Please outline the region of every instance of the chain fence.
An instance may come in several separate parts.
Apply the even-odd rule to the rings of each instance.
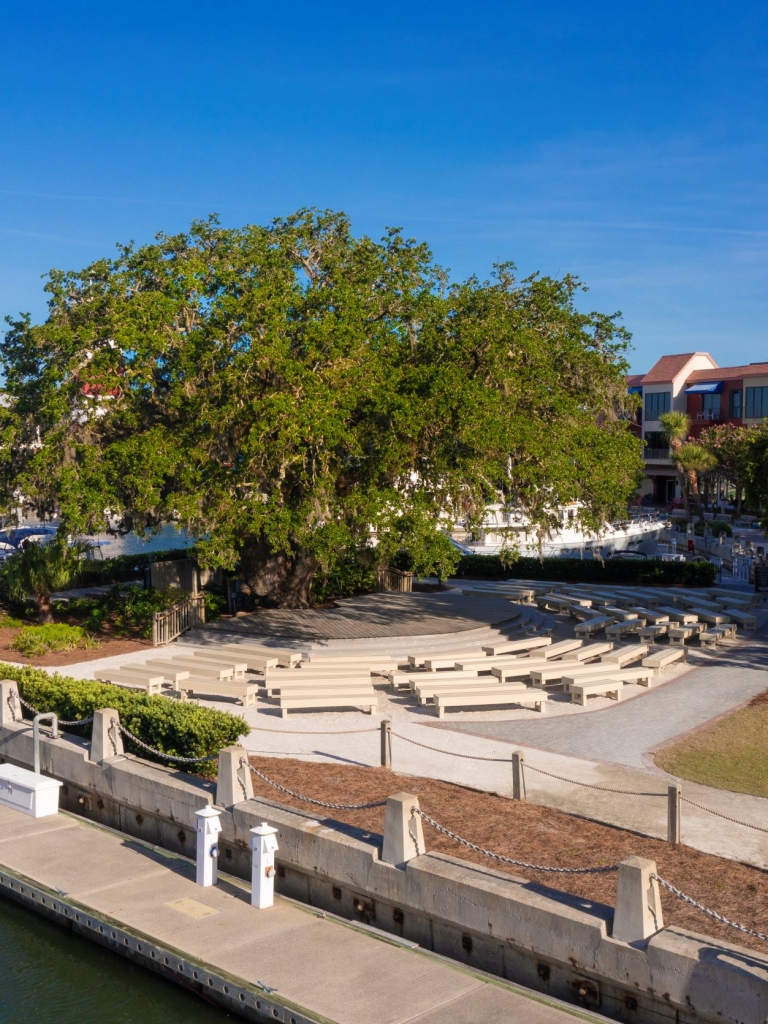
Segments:
[[[20,704],[35,716],[42,713],[23,698],[17,690],[13,690],[9,692],[7,703],[13,722],[17,721],[13,700],[14,696],[18,700]],[[57,717],[57,725],[73,727],[91,724],[94,720],[94,716],[79,720],[64,720]]]
[[[727,815],[700,804],[682,795],[681,799],[692,806],[711,814],[733,823],[756,830],[763,833],[768,834],[768,829]]]
[[[656,880],[663,887],[689,905],[695,908],[717,922],[724,924],[741,932],[768,942],[768,935],[732,921],[719,913],[710,909],[686,894],[656,873],[651,873],[651,878]]]
[[[432,751],[460,758],[469,759],[479,761],[510,764],[510,757],[502,758],[460,753],[456,751],[451,751],[429,745],[398,733],[391,730],[389,733],[399,739],[418,747]]]
[[[436,821],[420,809],[414,806],[411,810],[412,817],[417,816],[439,832],[466,848],[499,862],[540,872],[563,874],[597,874],[615,872],[619,869],[619,864],[584,868],[569,868],[538,865],[507,857],[488,850],[458,835]]]
[[[277,790],[304,802],[319,806],[337,810],[360,810],[376,808],[385,806],[388,801],[384,800],[362,804],[344,804],[322,801],[296,792],[276,782],[257,769],[244,758],[240,762],[241,766],[247,767],[252,773]]]
[[[199,757],[186,757],[179,755],[165,753],[152,747],[137,737],[116,719],[112,718],[110,722],[111,729],[119,731],[125,737],[144,750],[151,753],[156,756],[166,760],[181,763],[192,764],[216,761],[219,756],[218,752],[215,754]],[[116,755],[117,751],[115,740],[111,740]]]
[[[624,795],[668,798],[668,793],[627,790],[608,787],[588,783],[569,777],[562,776],[531,765],[527,762],[524,762],[524,768],[558,780],[598,791],[613,793]]]

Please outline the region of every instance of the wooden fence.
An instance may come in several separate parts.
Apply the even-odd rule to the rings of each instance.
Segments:
[[[414,573],[402,571],[392,568],[381,567],[377,571],[377,589],[381,592],[395,592],[408,593],[412,592]]]
[[[153,625],[152,636],[153,646],[167,644],[189,629],[205,622],[205,613],[204,596],[201,592],[190,595],[163,611],[153,613]]]

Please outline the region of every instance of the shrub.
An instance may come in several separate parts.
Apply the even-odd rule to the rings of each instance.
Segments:
[[[250,731],[247,723],[238,715],[160,696],[149,696],[108,684],[47,673],[43,670],[0,663],[0,675],[18,683],[21,696],[39,711],[54,711],[62,720],[77,720],[92,716],[95,710],[109,706],[118,711],[122,725],[147,744],[165,753],[188,757],[199,757],[217,754],[222,747],[235,743]],[[136,753],[143,758],[165,764],[169,763],[137,748]],[[87,725],[70,730],[83,736],[90,736],[91,726]],[[203,773],[215,775],[216,763],[211,761],[209,768],[201,766]],[[131,741],[126,739],[126,748],[131,750]]]
[[[0,628],[17,628],[26,626],[27,622],[7,614],[0,614]]]
[[[354,557],[339,559],[327,572],[318,571],[312,581],[312,594],[315,602],[321,604],[331,599],[351,596],[357,594],[376,591],[376,569],[365,561]]]
[[[29,657],[46,654],[51,651],[67,651],[79,648],[92,649],[99,647],[99,642],[92,637],[81,627],[74,627],[62,624],[49,624],[41,626],[24,627],[7,647]]]
[[[224,595],[211,591],[203,590],[204,599],[205,615],[206,622],[211,622],[221,617],[227,606],[227,601]]]
[[[715,520],[709,524],[713,536],[718,537],[722,532],[728,537],[732,537],[733,533],[732,527],[730,523]],[[704,533],[705,524],[698,520],[694,526],[694,531],[697,536],[702,536]]]
[[[633,585],[682,585],[696,587],[713,585],[718,570],[710,562],[668,562],[657,559],[630,560],[612,559],[601,562],[596,559],[521,558],[511,564],[504,564],[499,556],[468,555],[462,557],[456,575],[460,577],[476,577],[490,579],[519,579]]]

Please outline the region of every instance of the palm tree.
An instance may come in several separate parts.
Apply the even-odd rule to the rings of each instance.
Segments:
[[[703,521],[703,511],[700,500],[699,474],[709,473],[717,467],[717,458],[706,448],[697,442],[689,442],[680,446],[676,454],[677,461],[686,474],[689,492],[695,506],[698,517]]]
[[[690,426],[690,420],[686,413],[680,411],[672,410],[659,416],[659,420],[664,435],[670,448],[672,457],[675,462],[687,519],[690,523],[692,518],[690,503],[691,494],[695,494],[698,500],[698,481],[695,471],[686,471],[679,459],[680,451],[689,436]]]
[[[59,535],[52,541],[44,544],[30,540],[18,553],[11,556],[4,564],[2,574],[9,596],[15,601],[26,601],[31,592],[37,607],[41,624],[53,623],[50,600],[52,592],[66,589],[76,582],[81,573],[81,557],[89,547],[83,543],[68,544],[66,536]]]

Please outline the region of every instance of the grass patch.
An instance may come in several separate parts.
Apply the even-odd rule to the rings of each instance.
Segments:
[[[28,657],[43,655],[51,651],[67,651],[79,648],[88,649],[98,648],[99,643],[82,628],[59,624],[24,627],[8,646],[8,649],[14,650]]]
[[[757,697],[746,707],[734,712],[685,738],[666,747],[655,755],[655,763],[667,772],[688,780],[721,789],[768,798],[768,691]]]
[[[20,628],[28,625],[25,621],[7,614],[0,614],[0,628]]]

